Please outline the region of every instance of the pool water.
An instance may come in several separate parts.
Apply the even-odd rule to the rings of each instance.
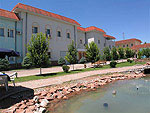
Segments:
[[[64,101],[61,106],[60,106],[56,109],[54,113],[150,113],[150,77],[145,77],[145,78],[130,80],[124,80],[118,81],[114,83],[109,84],[95,91],[90,92],[86,92],[80,95],[77,95],[68,100]],[[117,92],[115,96],[112,94],[113,90],[116,90]],[[104,107],[103,104],[106,103],[108,104],[108,107]],[[137,87],[139,88],[137,91]]]

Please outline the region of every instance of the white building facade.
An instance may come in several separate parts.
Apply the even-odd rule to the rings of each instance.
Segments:
[[[98,46],[101,52],[103,48],[107,46],[111,48],[115,45],[115,41],[111,41],[116,38],[107,35],[108,37],[105,36],[106,34],[103,30],[96,27],[81,28],[79,23],[72,19],[62,16],[40,9],[30,6],[19,3],[14,7],[12,11],[17,15],[19,19],[22,24],[22,45],[23,57],[25,57],[27,50],[26,46],[31,38],[32,34],[35,34],[41,32],[45,33],[48,36],[50,36],[49,54],[51,61],[57,61],[60,57],[64,57],[65,56],[68,49],[68,45],[71,44],[71,43],[73,39],[76,44],[76,46],[79,53],[78,54],[78,59],[79,59],[84,55],[85,51],[85,45],[89,43],[90,41],[91,40],[95,42]]]

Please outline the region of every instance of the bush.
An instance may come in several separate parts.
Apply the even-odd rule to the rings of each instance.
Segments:
[[[127,63],[128,62],[132,63],[133,61],[134,60],[127,59]]]
[[[67,73],[69,71],[70,67],[66,65],[63,65],[62,67],[63,71]]]
[[[26,56],[23,60],[22,65],[24,68],[28,69],[32,67],[32,63],[29,57]]]
[[[66,64],[66,63],[65,59],[61,57],[58,61],[59,66],[60,65],[62,65]]]
[[[0,59],[0,71],[8,70],[9,68],[9,61],[8,60],[4,58],[5,59]]]
[[[86,63],[86,58],[84,57],[82,57],[79,61],[80,64],[82,64]]]
[[[115,68],[117,64],[117,62],[113,61],[110,62],[110,67]]]

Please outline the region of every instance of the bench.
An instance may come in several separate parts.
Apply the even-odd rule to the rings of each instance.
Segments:
[[[99,67],[106,64],[107,61],[99,61],[101,60],[98,61],[91,64],[94,65],[94,69],[96,67]]]

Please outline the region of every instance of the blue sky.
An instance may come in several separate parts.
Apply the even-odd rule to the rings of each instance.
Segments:
[[[123,38],[123,31],[125,34],[125,39],[132,38],[136,38],[140,39],[144,42],[149,42],[150,44],[150,0],[0,0],[0,8],[7,9],[5,10],[10,10],[19,2],[49,11],[58,14],[74,19],[82,25],[82,27],[94,26],[98,27],[102,29],[109,35],[115,36],[117,39],[115,40],[122,40]]]

